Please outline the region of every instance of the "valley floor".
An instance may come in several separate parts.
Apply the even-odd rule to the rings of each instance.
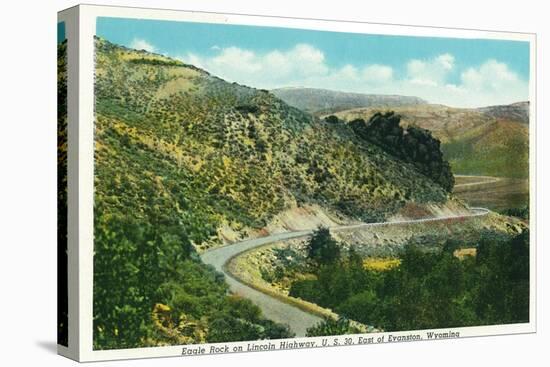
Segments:
[[[513,208],[520,208],[528,205],[529,201],[529,180],[486,176],[477,176],[455,175],[455,185],[454,194],[458,197],[466,202],[471,206],[479,206],[498,211]]]

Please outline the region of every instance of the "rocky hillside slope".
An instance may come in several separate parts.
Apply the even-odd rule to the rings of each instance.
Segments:
[[[278,214],[298,206],[317,205],[335,217],[367,221],[377,221],[394,214],[407,203],[444,203],[448,198],[447,192],[409,164],[394,158],[379,147],[360,138],[346,125],[335,125],[321,121],[287,104],[269,92],[226,82],[196,67],[159,55],[124,48],[96,38],[96,206],[99,216],[122,211],[149,223],[161,222],[182,228],[196,246],[219,238],[219,228],[229,228],[245,237],[250,230],[264,228]]]

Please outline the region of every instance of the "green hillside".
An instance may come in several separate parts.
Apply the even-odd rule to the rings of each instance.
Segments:
[[[391,110],[403,117],[401,122],[403,126],[415,125],[430,130],[442,143],[442,150],[446,158],[450,163],[455,174],[500,176],[514,178],[528,178],[528,143],[529,139],[528,130],[527,103],[519,103],[506,106],[495,106],[477,109],[455,108],[439,105],[416,105],[392,107]],[[386,111],[387,108],[358,108],[340,112],[335,115],[344,120],[351,121],[358,118],[368,119],[376,113]]]
[[[196,250],[219,242],[218,229],[225,224],[246,236],[246,229],[261,229],[277,214],[290,207],[305,203],[315,204],[349,218],[366,221],[377,221],[392,215],[407,203],[421,204],[447,201],[449,193],[410,164],[402,161],[357,135],[350,126],[321,121],[285,103],[269,92],[226,82],[196,67],[159,55],[123,48],[96,37],[95,201],[94,224],[95,247],[94,264],[94,346],[99,349],[156,345],[277,338],[290,335],[288,330],[261,317],[259,309],[248,301],[227,294],[227,287],[222,278],[199,261]]]
[[[462,135],[454,137],[454,139],[443,145],[442,149],[456,172],[471,174],[495,176],[514,178],[529,178],[529,148],[528,144],[529,138],[527,127],[515,121],[501,120],[496,120]]]

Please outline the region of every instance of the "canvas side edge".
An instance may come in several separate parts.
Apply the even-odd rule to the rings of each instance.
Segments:
[[[78,210],[79,205],[78,198],[79,189],[78,184],[79,169],[78,164],[79,151],[78,146],[78,112],[79,108],[78,83],[79,66],[78,61],[79,53],[78,36],[79,30],[78,7],[74,7],[58,13],[58,22],[64,22],[67,42],[67,218],[68,288],[68,346],[58,345],[58,354],[79,361],[80,332],[79,321],[79,266],[78,262],[79,256],[78,225],[79,221]]]

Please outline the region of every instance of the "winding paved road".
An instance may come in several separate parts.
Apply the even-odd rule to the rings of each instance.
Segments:
[[[298,337],[306,336],[306,329],[322,321],[320,317],[313,315],[252,288],[240,282],[225,270],[224,265],[234,257],[246,251],[268,244],[312,235],[313,230],[299,231],[287,232],[243,241],[209,250],[202,254],[201,258],[204,263],[211,265],[218,271],[224,274],[232,292],[247,298],[260,307],[265,317],[281,324],[288,324],[291,330]],[[417,223],[441,221],[487,215],[490,211],[484,208],[470,208],[471,214],[466,215],[450,216],[399,221],[374,223],[368,223],[331,227],[331,231],[349,230],[381,226]]]
[[[502,179],[498,177],[490,176],[485,176],[465,175],[455,175],[455,177],[472,178],[476,178],[480,179],[480,181],[468,182],[459,184],[455,184],[454,186],[455,190],[457,188],[468,187],[486,184],[495,183],[501,181]]]

